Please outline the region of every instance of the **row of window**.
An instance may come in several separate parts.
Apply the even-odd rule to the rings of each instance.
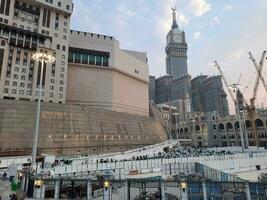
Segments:
[[[52,4],[53,4],[53,0],[45,0],[45,2]],[[57,5],[58,7],[62,7],[62,3],[59,1]],[[70,10],[70,5],[66,5],[66,10]]]
[[[1,0],[0,9],[0,14],[3,14],[9,16],[9,13],[11,0]]]
[[[69,53],[69,57],[68,61],[72,63],[86,64],[102,66],[107,66],[110,64],[108,63],[109,59],[108,56],[102,55],[96,55],[87,53],[83,53],[70,51]]]
[[[26,95],[31,96],[32,94],[32,92],[31,91],[27,91],[27,92],[23,90],[12,89],[11,91],[11,95],[12,94],[16,95],[17,93],[17,91],[20,95],[24,95],[26,92]],[[4,88],[4,93],[7,93],[5,94],[9,93],[9,89],[8,88]],[[49,93],[49,97],[52,97],[50,98],[54,97],[54,93]],[[59,98],[61,99],[63,98],[63,94],[59,94]],[[35,95],[39,95],[39,92],[37,91],[36,90]],[[41,95],[44,96],[44,92],[43,91]]]

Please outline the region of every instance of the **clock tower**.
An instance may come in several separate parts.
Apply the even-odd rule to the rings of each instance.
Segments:
[[[176,19],[176,9],[172,8],[173,21],[171,29],[167,35],[167,45],[165,49],[167,55],[166,60],[166,68],[167,74],[168,74],[174,77],[180,77],[188,74],[187,61],[187,44],[185,40],[185,35],[184,31],[180,31]]]

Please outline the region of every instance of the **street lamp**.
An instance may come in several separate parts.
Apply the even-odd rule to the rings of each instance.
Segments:
[[[35,123],[34,136],[32,152],[32,165],[35,165],[36,163],[36,158],[38,141],[39,127],[40,113],[41,99],[42,87],[42,83],[43,73],[44,63],[52,63],[55,61],[55,57],[51,55],[45,53],[37,52],[32,57],[32,59],[38,62],[41,62],[41,70],[40,79],[39,90],[37,107]],[[38,66],[39,68],[39,65]]]
[[[175,116],[175,126],[177,141],[178,139],[178,129],[177,131],[178,127],[178,117],[179,113],[177,112],[176,112],[171,115]]]

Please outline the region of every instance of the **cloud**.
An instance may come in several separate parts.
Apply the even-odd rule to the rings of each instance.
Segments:
[[[166,35],[171,28],[172,22],[172,14],[171,7],[173,7],[173,5],[176,5],[177,1],[162,1],[162,3],[158,5],[161,8],[160,13],[162,14],[155,16],[154,15],[156,23],[155,30],[157,34],[158,35],[162,38],[165,38],[166,36]],[[181,25],[185,25],[189,24],[190,20],[191,19],[177,9],[176,12],[176,16],[178,24],[178,25],[181,29]]]
[[[218,24],[222,23],[221,22],[219,18],[220,17],[215,16],[217,17],[214,17],[212,21],[214,22],[212,23]]]
[[[199,39],[201,35],[201,33],[199,32],[194,32],[193,35],[194,40],[195,39]]]
[[[232,9],[232,5],[225,5],[224,8],[224,10],[231,10]]]
[[[197,16],[201,16],[205,13],[209,11],[211,9],[211,5],[204,0],[191,0],[188,5],[188,9],[190,10],[193,15]]]
[[[185,15],[181,14],[178,13],[177,20],[178,18],[178,23],[183,24],[188,24],[189,22],[189,17],[188,19]]]
[[[128,8],[123,4],[119,4],[117,7],[117,11],[123,15],[127,16],[128,17],[132,17],[136,15],[136,13]]]

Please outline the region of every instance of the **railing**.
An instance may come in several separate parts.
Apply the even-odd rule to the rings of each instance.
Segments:
[[[113,170],[115,175],[115,179],[125,179],[131,170],[137,170],[141,172],[145,170],[161,169],[162,175],[164,175],[163,170],[163,165],[171,164],[175,164],[177,165],[185,163],[200,163],[212,168],[219,170],[226,171],[246,171],[256,169],[255,166],[260,164],[263,168],[267,168],[267,153],[254,153],[253,157],[248,153],[240,154],[216,156],[189,157],[183,158],[160,158],[141,160],[122,161],[118,162],[98,163],[76,164],[56,166],[57,167],[43,169],[50,172],[52,176],[56,176],[73,175],[74,172],[78,177],[78,174],[86,173],[94,171],[96,172],[98,171]]]

